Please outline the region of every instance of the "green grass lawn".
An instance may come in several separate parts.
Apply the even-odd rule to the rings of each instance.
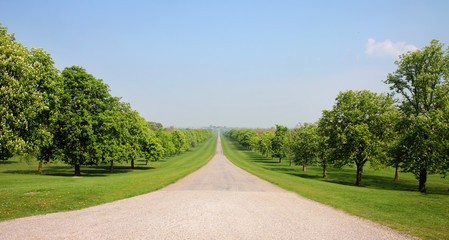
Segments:
[[[128,163],[114,165],[114,174],[108,174],[109,166],[81,166],[81,172],[83,176],[78,178],[73,177],[73,168],[65,164],[50,164],[44,165],[42,175],[36,175],[38,164],[34,161],[30,163],[13,159],[6,161],[0,161],[0,220],[8,219],[53,212],[66,211],[83,208],[130,197],[154,191],[170,184],[198,169],[205,164],[214,156],[218,137],[214,136],[204,142],[192,151],[183,153],[177,156],[156,162],[151,162],[151,166],[146,166],[144,161],[137,161],[134,169],[130,168]]]
[[[260,154],[246,150],[223,135],[222,142],[224,153],[230,161],[247,171],[259,177],[275,184],[283,188],[308,198],[331,206],[357,216],[363,217],[411,235],[426,239],[449,239],[449,179],[443,179],[439,176],[430,176],[427,181],[428,187],[428,194],[418,193],[418,183],[413,174],[405,173],[400,173],[400,182],[394,182],[394,169],[390,168],[375,171],[367,166],[362,177],[362,187],[354,186],[356,173],[355,168],[347,167],[340,169],[328,168],[328,179],[322,179],[322,167],[308,167],[306,172],[302,172],[302,168],[298,166],[288,167],[288,160],[280,164],[278,159],[273,160],[264,158]]]

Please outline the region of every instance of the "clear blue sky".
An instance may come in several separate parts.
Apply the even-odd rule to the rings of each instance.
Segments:
[[[59,70],[72,65],[81,66],[96,77],[104,80],[110,87],[113,95],[121,97],[149,121],[161,122],[164,126],[187,127],[198,127],[211,125],[223,125],[235,127],[272,127],[277,124],[293,127],[299,122],[316,122],[321,115],[322,110],[331,108],[339,91],[368,89],[377,92],[387,92],[389,87],[382,83],[388,73],[396,69],[394,62],[398,53],[424,47],[434,38],[448,44],[449,1],[272,1],[95,1],[42,1],[2,0],[0,6],[0,23],[9,28],[8,33],[15,33],[16,39],[28,47],[42,48],[51,54]]]

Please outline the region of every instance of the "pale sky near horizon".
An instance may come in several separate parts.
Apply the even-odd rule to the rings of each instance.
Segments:
[[[277,124],[293,127],[299,122],[316,122],[321,115],[322,110],[331,108],[339,91],[365,89],[377,92],[387,92],[389,87],[382,82],[388,74],[396,69],[397,54],[427,46],[433,38],[449,45],[449,32],[447,28],[449,21],[449,1],[245,1],[55,1],[0,0],[0,23],[7,28],[9,33],[14,33],[17,41],[28,47],[42,48],[50,53],[59,70],[74,65],[82,66],[91,74],[101,79],[110,86],[112,95],[121,97],[149,121],[161,122],[164,126],[187,127],[200,127],[212,125],[223,125],[231,127],[272,127]]]

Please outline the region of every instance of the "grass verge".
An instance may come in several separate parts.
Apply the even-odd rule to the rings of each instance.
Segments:
[[[48,164],[44,166],[42,175],[35,174],[37,170],[37,162],[34,161],[30,163],[16,160],[0,161],[0,220],[4,220],[33,215],[79,209],[155,191],[176,181],[203,166],[214,156],[218,137],[214,136],[204,142],[192,151],[186,152],[171,158],[155,162],[151,162],[151,166],[146,166],[144,161],[137,161],[134,169],[129,168],[129,164],[115,164],[113,174],[108,174],[108,166],[82,166],[81,170],[83,176],[78,178],[73,177],[73,168],[64,164]]]
[[[363,188],[354,185],[356,172],[354,168],[348,167],[341,169],[329,168],[328,173],[329,179],[322,179],[322,169],[318,167],[308,167],[306,172],[302,172],[299,166],[289,168],[287,160],[280,164],[278,159],[273,160],[263,157],[257,153],[243,149],[235,142],[222,135],[222,144],[224,153],[229,160],[246,171],[281,187],[305,197],[325,204],[344,211],[350,214],[365,218],[422,239],[449,239],[449,180],[436,176],[428,176],[428,194],[422,194],[417,191],[417,181],[412,174],[401,173],[399,182],[392,181],[394,176],[394,169],[387,169],[375,170],[367,168],[362,177]]]

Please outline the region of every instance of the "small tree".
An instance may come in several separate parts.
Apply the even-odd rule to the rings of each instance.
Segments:
[[[315,161],[318,156],[319,152],[319,139],[317,131],[317,126],[313,124],[309,124],[305,123],[307,124],[300,125],[300,127],[293,130],[292,129],[294,142],[293,147],[293,151],[295,158],[295,162],[302,165],[304,171],[306,171],[306,166],[312,162]]]
[[[172,141],[175,147],[176,154],[177,153],[178,153],[186,151],[188,148],[189,147],[188,144],[186,136],[183,131],[176,129],[174,130],[173,130],[171,134],[172,136]]]
[[[143,156],[146,161],[146,165],[149,165],[150,160],[151,161],[157,161],[163,158],[164,149],[163,148],[154,134],[148,132],[148,133],[145,138],[143,138],[141,143],[142,145],[142,152]]]
[[[324,110],[322,116],[318,122],[318,127],[317,131],[318,137],[318,161],[323,169],[323,178],[328,178],[327,171],[327,167],[333,163],[333,158],[336,154],[335,155],[336,144],[335,140],[337,139],[336,134],[333,130],[332,112]]]
[[[270,131],[266,131],[261,135],[260,142],[260,147],[262,154],[266,155],[267,159],[269,155],[270,154],[272,153],[272,139],[273,139],[275,135],[274,132]]]
[[[283,158],[287,156],[287,150],[286,148],[288,144],[287,143],[288,140],[287,137],[288,128],[280,125],[276,125],[276,130],[275,135],[272,141],[272,149],[273,153],[272,156],[274,157],[278,157],[279,159],[279,163],[281,163]]]
[[[175,147],[172,141],[171,134],[162,129],[158,129],[156,132],[156,136],[159,140],[161,144],[164,149],[164,156],[166,157],[167,155],[171,156],[174,152],[175,154]]]

